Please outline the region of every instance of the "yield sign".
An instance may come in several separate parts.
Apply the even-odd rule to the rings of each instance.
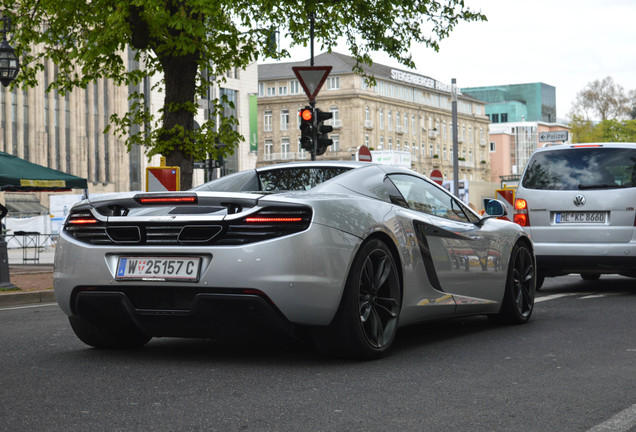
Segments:
[[[310,101],[314,101],[320,89],[324,83],[332,68],[332,66],[311,66],[309,67],[292,67],[293,72],[294,72],[308,97]]]

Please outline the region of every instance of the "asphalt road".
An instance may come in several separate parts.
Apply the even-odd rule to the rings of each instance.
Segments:
[[[570,276],[547,280],[539,295],[532,321],[525,326],[498,326],[481,317],[445,321],[402,329],[391,356],[374,362],[359,362],[325,359],[309,347],[231,345],[201,340],[157,339],[138,351],[105,351],[90,349],[75,338],[63,313],[54,305],[0,309],[0,374],[0,431],[472,431],[635,431],[636,425],[636,280],[614,277],[592,283]]]

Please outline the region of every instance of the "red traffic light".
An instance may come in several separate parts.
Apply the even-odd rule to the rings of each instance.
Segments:
[[[300,110],[299,115],[300,116],[302,120],[307,121],[307,122],[312,121],[313,117],[313,111],[310,109],[306,108]]]

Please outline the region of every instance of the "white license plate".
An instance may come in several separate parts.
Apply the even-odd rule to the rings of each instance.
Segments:
[[[606,222],[606,212],[559,212],[555,214],[555,221],[557,224],[566,223],[597,223],[601,224]]]
[[[200,261],[201,257],[120,257],[117,268],[116,279],[121,280],[128,280],[135,279],[139,280],[148,279],[180,280],[195,281],[199,280]]]

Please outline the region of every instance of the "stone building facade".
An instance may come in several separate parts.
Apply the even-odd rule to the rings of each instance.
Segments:
[[[351,72],[356,62],[351,57],[336,53],[325,53],[315,57],[314,66],[332,66],[332,70],[316,99],[316,106],[323,111],[329,111],[334,115],[330,121],[334,129],[329,136],[334,142],[319,159],[347,160],[354,157],[359,147],[365,144],[375,156],[408,164],[415,171],[428,175],[435,169],[441,170],[445,179],[451,179],[453,174],[452,111],[450,86],[423,75],[378,64],[364,69],[376,79],[375,86],[369,86],[362,77]],[[309,66],[309,60],[301,62],[258,65],[258,166],[287,161],[310,160],[310,155],[299,146],[299,110],[308,104],[307,96],[292,70],[292,66]],[[458,156],[459,178],[471,181],[490,181],[490,170],[488,144],[488,119],[485,113],[485,103],[469,96],[458,94]]]
[[[66,95],[44,91],[55,78],[58,72],[54,64],[48,61],[39,76],[40,86],[25,90],[0,87],[0,150],[35,163],[87,179],[89,194],[146,190],[146,167],[160,165],[160,156],[148,159],[143,148],[135,145],[129,152],[123,139],[105,130],[113,113],[123,114],[128,108],[128,97],[133,92],[145,92],[147,106],[156,116],[163,105],[163,92],[154,89],[158,78],[146,78],[137,86],[117,86],[110,80],[101,79],[83,89],[76,89]],[[238,131],[246,139],[227,160],[228,172],[254,167],[256,163],[255,143],[250,147],[250,112],[256,109],[250,106],[249,97],[255,97],[257,90],[257,67],[255,62],[245,69],[230,71],[221,85],[210,88],[209,94],[211,98],[219,97],[222,92],[233,102],[232,114],[239,119]],[[198,101],[200,108],[195,120],[203,122],[208,114],[206,98]],[[125,54],[130,70],[144,67],[134,61],[134,53],[129,49]],[[206,174],[203,169],[197,169],[193,177],[193,186],[205,182]],[[40,196],[43,205],[48,205],[46,197]]]

